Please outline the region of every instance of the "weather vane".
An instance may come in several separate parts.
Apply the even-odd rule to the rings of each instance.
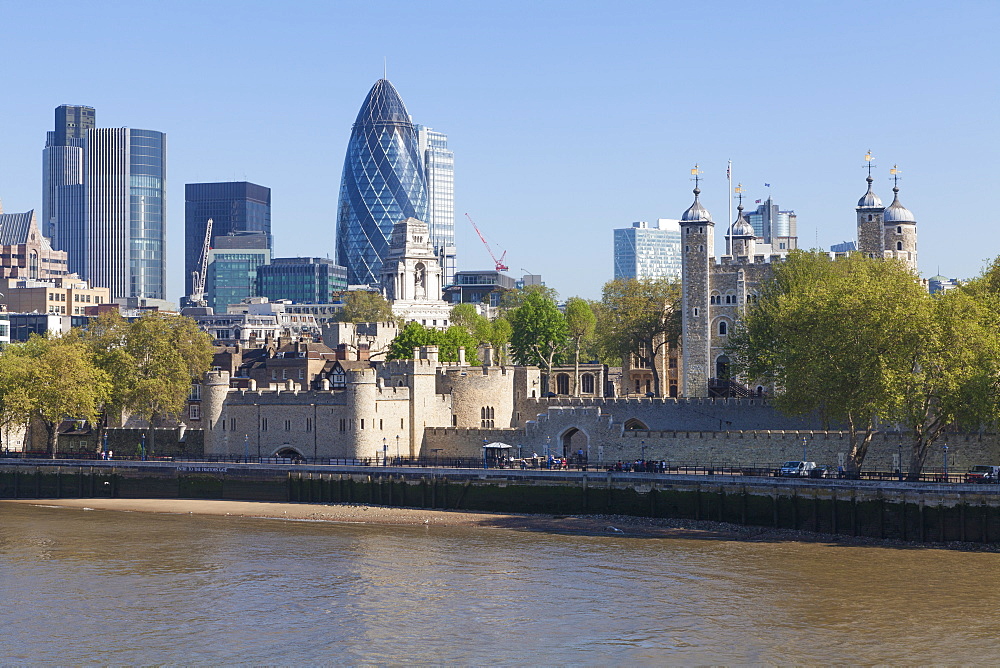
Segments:
[[[697,189],[699,185],[700,175],[703,172],[699,169],[699,165],[697,164],[689,171],[694,177],[695,185]]]
[[[869,176],[870,178],[872,169],[875,165],[873,163],[874,158],[870,149],[869,149],[865,156],[865,158],[867,165]]]
[[[899,166],[894,164],[890,171],[890,175],[891,173],[894,183],[894,188],[898,186],[898,182],[901,171],[898,167]]]

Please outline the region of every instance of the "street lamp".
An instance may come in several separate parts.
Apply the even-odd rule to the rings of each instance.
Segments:
[[[400,437],[397,433],[396,440],[397,461],[397,465],[399,463],[400,455]]]
[[[802,460],[807,462],[807,437],[803,436],[802,440],[803,450],[803,456]]]
[[[387,466],[387,438],[383,437],[383,466]]]
[[[903,479],[902,462],[902,443],[900,439],[897,443],[898,455],[897,454],[898,462],[898,476],[900,481],[904,480]],[[898,438],[898,432],[897,435]]]
[[[141,460],[144,461],[146,460],[146,447],[145,440],[146,442],[146,437],[145,433],[141,433],[141,437],[140,452]]]
[[[644,463],[645,461],[645,442],[646,441],[642,440],[640,441],[641,447],[641,458]]]
[[[249,447],[248,434],[245,434],[244,449],[244,461],[247,462],[249,461]]]
[[[545,458],[547,468],[550,464],[550,450],[551,436],[546,436],[545,445]]]
[[[943,448],[944,477],[946,483],[948,480],[948,446],[946,442]]]

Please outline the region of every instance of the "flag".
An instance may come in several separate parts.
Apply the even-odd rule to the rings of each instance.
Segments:
[[[769,188],[770,187],[771,187],[769,183],[765,183],[764,186]]]
[[[755,200],[756,205],[757,204],[759,204],[763,201],[760,199],[759,199]]]

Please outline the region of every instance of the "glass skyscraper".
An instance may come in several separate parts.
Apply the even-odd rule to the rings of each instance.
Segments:
[[[455,241],[454,179],[454,154],[448,148],[446,135],[421,125],[416,125],[419,148],[423,157],[428,199],[427,223],[429,228],[430,241],[442,269],[443,286],[453,285],[457,264]]]
[[[83,276],[94,286],[110,288],[112,299],[126,298],[165,299],[165,182],[166,134],[157,131],[125,128],[100,128],[88,130],[84,159],[84,188],[85,212],[83,229],[69,229],[70,245],[86,248]]]
[[[55,248],[70,250],[61,246],[58,237],[59,203],[59,188],[66,186],[83,186],[83,156],[87,130],[96,127],[96,113],[93,107],[77,105],[61,105],[55,109],[55,130],[47,133],[46,143],[43,152],[43,186],[41,230],[43,235],[50,237]],[[82,209],[77,203],[76,210],[82,214]],[[74,210],[71,205],[66,210],[70,212]]]
[[[631,228],[614,229],[614,279],[680,279],[682,263],[681,246],[681,235],[678,221],[669,219],[659,219],[655,228],[645,221],[633,223]]]
[[[344,165],[338,210],[337,235],[337,263],[347,268],[348,282],[352,285],[374,285],[380,283],[382,263],[389,250],[389,239],[394,224],[411,217],[427,222],[427,191],[422,157],[419,150],[417,134],[399,94],[387,79],[380,79],[372,88],[360,110],[352,130]]]
[[[208,218],[213,220],[213,238],[245,232],[257,232],[265,235],[268,249],[273,249],[271,230],[271,193],[270,188],[247,182],[187,183],[185,189],[185,294],[190,295],[192,291],[192,273],[198,269]]]
[[[238,232],[223,236],[215,236],[213,218],[213,245],[209,253],[206,282],[206,301],[215,313],[225,313],[228,305],[238,304],[245,298],[257,295],[256,285],[258,267],[265,266],[270,260],[269,236],[261,232]]]

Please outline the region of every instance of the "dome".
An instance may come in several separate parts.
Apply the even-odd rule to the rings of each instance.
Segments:
[[[894,199],[890,206],[885,210],[883,219],[886,224],[893,223],[916,223],[915,219],[912,213],[898,201],[898,187],[893,187]]]
[[[751,223],[744,217],[742,204],[738,208],[738,215],[736,220],[733,224],[731,230],[731,237],[755,237],[756,235],[755,231]]]
[[[858,205],[859,208],[881,208],[883,205],[880,199],[872,190],[872,184],[873,180],[870,174],[866,179],[868,183],[868,189],[864,196],[859,200]]]
[[[681,218],[681,222],[711,222],[711,217],[709,212],[700,204],[698,197],[700,193],[700,189],[694,188],[695,199],[693,203],[684,213]]]

